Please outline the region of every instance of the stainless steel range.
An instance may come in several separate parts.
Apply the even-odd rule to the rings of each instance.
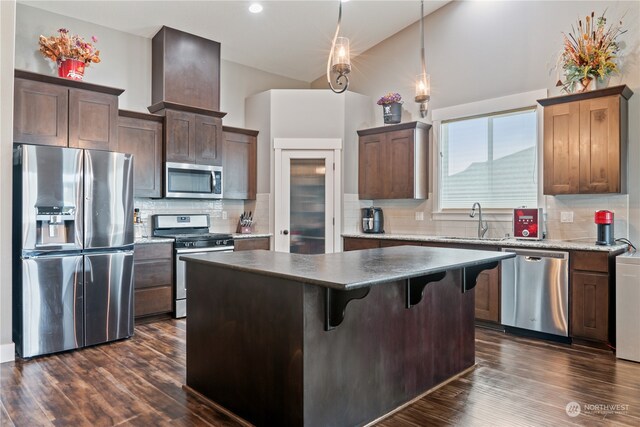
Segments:
[[[169,214],[152,215],[153,236],[160,237],[170,237],[175,238],[174,248],[175,262],[175,295],[174,316],[178,318],[186,316],[186,279],[185,262],[179,259],[180,255],[187,254],[202,254],[210,252],[232,252],[234,248],[234,242],[231,234],[209,233],[210,218],[208,214],[177,215]]]

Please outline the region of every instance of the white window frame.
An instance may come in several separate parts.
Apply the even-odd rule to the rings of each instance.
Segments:
[[[468,221],[471,206],[467,209],[442,209],[441,204],[440,170],[441,166],[441,128],[442,122],[463,119],[478,116],[482,116],[532,107],[536,107],[537,139],[538,188],[537,193],[537,207],[543,206],[544,202],[542,185],[543,121],[542,107],[537,103],[538,99],[546,98],[548,93],[546,88],[532,91],[443,108],[432,110],[433,145],[432,168],[435,172],[433,176],[433,205],[432,220],[453,220]],[[510,222],[512,218],[512,209],[483,209],[483,218],[489,221]]]

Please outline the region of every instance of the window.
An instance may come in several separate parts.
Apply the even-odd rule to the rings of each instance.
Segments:
[[[442,121],[440,131],[440,209],[470,208],[475,201],[480,202],[483,208],[513,208],[524,205],[531,207],[537,206],[537,128],[536,107],[453,120]]]

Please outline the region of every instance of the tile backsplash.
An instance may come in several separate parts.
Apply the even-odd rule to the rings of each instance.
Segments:
[[[143,235],[149,235],[151,232],[151,226],[150,222],[152,214],[189,214],[206,213],[210,215],[211,219],[210,232],[234,233],[240,216],[244,209],[245,202],[241,200],[218,200],[162,199],[134,198],[134,207],[139,208],[144,227]],[[226,215],[226,219],[222,217]]]
[[[343,232],[348,233],[361,232],[360,217],[360,208],[374,205],[382,208],[384,213],[384,226],[386,233],[470,237],[477,236],[478,219],[460,219],[452,220],[432,218],[433,206],[432,200],[358,200],[358,194],[344,194],[344,213]],[[594,223],[594,211],[604,209],[612,211],[615,215],[614,232],[616,238],[628,238],[629,202],[628,195],[596,195],[545,196],[544,201],[545,222],[547,239],[558,240],[594,240],[596,236],[596,227]],[[489,219],[487,237],[502,237],[512,233],[512,220],[493,221]],[[561,212],[573,212],[573,222],[565,223],[560,221]],[[423,220],[416,220],[416,213],[422,214]]]

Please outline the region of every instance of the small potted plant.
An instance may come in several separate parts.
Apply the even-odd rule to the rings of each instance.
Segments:
[[[49,37],[39,36],[39,50],[45,57],[57,63],[59,77],[78,80],[82,80],[84,74],[84,70],[91,63],[100,63],[100,51],[95,49],[94,43],[98,41],[95,36],[91,36],[91,42],[87,42],[81,37],[77,35],[70,35],[69,30],[62,28],[58,30],[58,34]]]
[[[383,106],[383,118],[385,124],[396,124],[401,122],[402,108],[402,98],[400,94],[396,93],[390,92],[378,99],[377,104]]]
[[[620,71],[616,60],[620,47],[617,40],[620,35],[626,33],[621,28],[622,22],[606,27],[607,20],[603,14],[597,18],[593,11],[590,15],[586,16],[584,20],[578,20],[577,26],[568,35],[563,33],[563,48],[560,54],[558,67],[564,69],[565,81],[558,80],[557,86],[561,86],[565,92],[581,92],[594,89],[598,86],[605,86],[611,74]]]

